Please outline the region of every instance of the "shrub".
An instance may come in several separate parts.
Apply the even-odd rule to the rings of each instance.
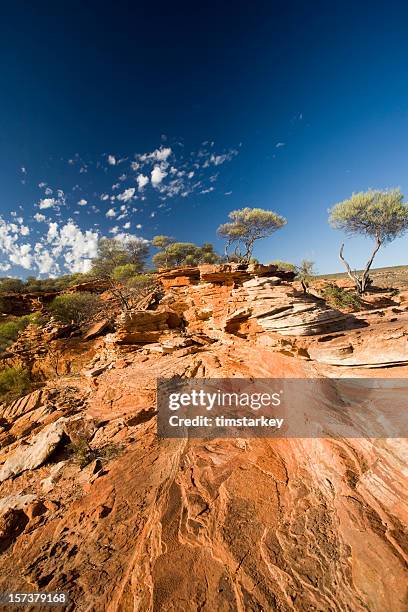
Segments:
[[[25,329],[29,323],[33,323],[38,324],[40,320],[38,313],[32,313],[32,314],[23,316],[11,321],[1,324],[0,325],[0,351],[3,350],[9,346],[17,339],[19,332]]]
[[[23,290],[24,284],[20,279],[14,278],[3,278],[0,282],[0,293],[18,293]]]
[[[291,271],[296,272],[296,265],[289,262],[282,261],[276,260],[277,261],[273,261],[268,265],[274,265],[278,267],[280,269],[286,271]]]
[[[94,316],[101,306],[101,301],[99,297],[91,293],[85,292],[66,294],[55,297],[49,307],[50,312],[55,318],[64,323],[73,323],[79,326],[86,321]]]
[[[85,438],[79,438],[78,440],[70,443],[69,448],[72,454],[74,460],[82,469],[95,460],[98,459],[105,464],[119,455],[123,447],[113,443],[108,444],[99,449],[91,448],[89,444]]]
[[[3,402],[9,403],[30,392],[31,385],[30,377],[26,369],[9,367],[8,367],[0,371],[0,401]]]
[[[342,288],[335,284],[329,284],[324,287],[322,291],[322,297],[332,306],[338,308],[351,308],[354,310],[359,310],[361,307],[361,299],[359,295],[355,292],[346,291],[344,288]]]

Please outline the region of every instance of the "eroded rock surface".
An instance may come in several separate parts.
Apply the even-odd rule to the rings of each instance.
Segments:
[[[165,272],[163,300],[152,308],[120,318],[114,333],[97,339],[86,364],[73,375],[51,379],[41,389],[0,410],[0,590],[65,590],[70,593],[72,610],[197,612],[260,610],[404,612],[407,606],[407,445],[404,439],[236,439],[226,440],[159,439],[156,434],[156,381],[158,377],[214,378],[233,377],[407,377],[407,314],[403,301],[395,312],[390,308],[353,314],[334,311],[317,297],[304,296],[289,279],[277,276],[275,268],[236,269],[207,267]],[[323,405],[327,397],[314,398]]]

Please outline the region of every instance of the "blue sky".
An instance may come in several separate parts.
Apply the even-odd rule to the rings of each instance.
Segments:
[[[261,261],[314,259],[319,273],[341,270],[337,251],[344,236],[327,225],[327,209],[355,191],[399,186],[408,198],[408,63],[407,8],[404,2],[278,2],[194,3],[117,3],[77,2],[62,3],[17,1],[3,6],[0,28],[0,71],[2,87],[0,102],[0,274],[23,276],[87,270],[99,236],[136,235],[150,240],[157,233],[169,234],[183,241],[214,242],[220,252],[224,246],[214,232],[230,210],[250,205],[274,210],[287,218],[288,226],[257,246],[254,253]],[[375,265],[408,264],[406,236],[382,250]],[[367,260],[371,244],[358,238],[346,239],[346,253],[354,266],[359,267]]]

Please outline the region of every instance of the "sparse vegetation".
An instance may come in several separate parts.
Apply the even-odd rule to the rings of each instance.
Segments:
[[[0,371],[0,402],[9,403],[28,393],[31,388],[31,382],[29,374],[27,370],[21,368],[7,367]]]
[[[121,453],[122,448],[119,444],[110,443],[99,449],[95,449],[91,447],[85,437],[80,437],[76,441],[69,444],[69,449],[75,462],[83,469],[92,462],[98,459],[103,463],[107,463],[117,457]]]
[[[230,222],[220,225],[217,231],[219,235],[226,239],[225,255],[230,261],[229,247],[234,246],[233,257],[244,263],[248,263],[251,259],[255,241],[270,236],[287,223],[285,218],[272,211],[259,208],[247,208],[231,211],[229,214]]]
[[[27,327],[31,323],[39,323],[40,318],[37,312],[32,314],[20,317],[8,322],[0,324],[0,352],[5,350],[9,346],[17,339],[19,333]]]
[[[15,278],[2,278],[0,281],[0,293],[21,293],[24,287],[24,282],[19,279]]]
[[[314,268],[314,262],[310,260],[302,260],[299,266],[295,266],[296,277],[301,283],[304,293],[307,293],[310,283],[316,275]]]
[[[101,307],[101,300],[97,295],[86,292],[80,292],[76,293],[69,293],[60,295],[54,298],[48,309],[54,317],[65,324],[73,323],[78,326],[91,319],[98,311]]]
[[[278,267],[279,269],[287,271],[291,271],[296,272],[296,265],[289,262],[288,262],[277,260],[273,261],[271,261],[269,265],[274,265]]]
[[[15,293],[49,293],[61,291],[77,284],[89,281],[94,280],[93,274],[77,273],[68,274],[53,278],[39,279],[33,276],[30,276],[24,281],[14,278],[6,278],[0,279],[0,294]]]
[[[347,309],[351,308],[356,311],[361,309],[362,302],[360,296],[355,292],[348,291],[336,284],[330,283],[323,288],[322,292],[322,296],[331,307],[338,308],[343,308]]]

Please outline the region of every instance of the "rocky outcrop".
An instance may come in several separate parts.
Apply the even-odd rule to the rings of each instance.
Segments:
[[[189,277],[189,284],[177,284],[177,277],[166,277],[166,287],[171,280],[171,292],[165,297],[166,303],[184,317],[189,329],[206,333],[213,337],[221,338],[224,332],[244,336],[253,336],[263,332],[283,335],[297,336],[322,334],[344,328],[347,324],[352,324],[352,317],[327,306],[323,300],[312,295],[306,295],[299,291],[285,279],[290,273],[277,271],[276,266],[255,266],[255,272],[251,272],[247,265],[243,271],[238,267],[230,269],[231,265],[223,266],[200,266],[200,284],[195,277]]]
[[[157,341],[166,331],[180,327],[181,320],[178,314],[170,308],[164,307],[154,311],[144,310],[136,310],[123,313],[117,322],[117,329],[115,334],[106,339],[109,342],[114,342],[120,344],[149,343]]]
[[[385,324],[381,322],[376,326],[373,334],[373,327],[330,338],[322,337],[319,341],[310,346],[308,350],[310,358],[320,363],[336,366],[374,368],[385,367],[408,364],[408,316],[404,316],[403,321],[391,322]]]

